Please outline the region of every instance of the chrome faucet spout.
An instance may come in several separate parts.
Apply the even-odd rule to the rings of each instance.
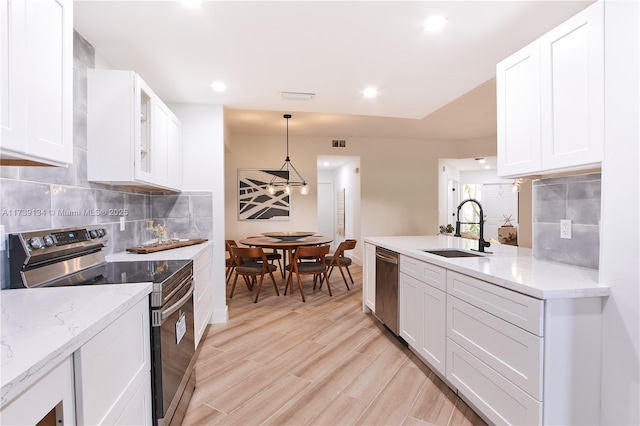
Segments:
[[[471,202],[477,205],[479,209],[479,222],[464,222],[467,223],[477,223],[479,226],[479,239],[478,252],[485,252],[485,247],[490,247],[490,242],[484,241],[484,217],[483,208],[481,204],[475,199],[470,198],[465,200],[464,200],[459,204],[457,208],[456,223],[455,232],[454,236],[461,237],[460,228],[461,223],[460,220],[460,211],[463,205],[467,203],[467,202]]]

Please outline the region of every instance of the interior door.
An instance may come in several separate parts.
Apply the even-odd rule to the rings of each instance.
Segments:
[[[333,183],[329,182],[318,182],[317,186],[318,224],[318,228],[317,232],[319,235],[335,238],[334,206]],[[331,250],[335,249],[333,242]]]

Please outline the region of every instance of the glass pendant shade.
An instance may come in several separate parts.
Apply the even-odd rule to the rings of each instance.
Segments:
[[[302,195],[307,195],[309,192],[309,188],[307,184],[305,183],[299,189],[299,190]]]

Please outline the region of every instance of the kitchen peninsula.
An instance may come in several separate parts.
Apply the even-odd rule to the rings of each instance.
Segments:
[[[600,414],[601,315],[603,299],[609,295],[609,286],[598,282],[598,271],[534,259],[530,249],[494,244],[484,253],[476,253],[478,241],[444,236],[366,237],[363,276],[363,310],[375,312],[376,270],[376,246],[399,253],[398,304],[399,336],[406,341],[411,350],[490,423],[523,424],[596,424]],[[426,252],[441,249],[461,250],[478,256],[449,258]]]

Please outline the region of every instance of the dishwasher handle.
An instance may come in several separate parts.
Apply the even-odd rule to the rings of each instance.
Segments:
[[[384,262],[393,264],[397,265],[398,263],[398,259],[397,257],[393,257],[387,256],[378,252],[376,252],[376,258]]]

